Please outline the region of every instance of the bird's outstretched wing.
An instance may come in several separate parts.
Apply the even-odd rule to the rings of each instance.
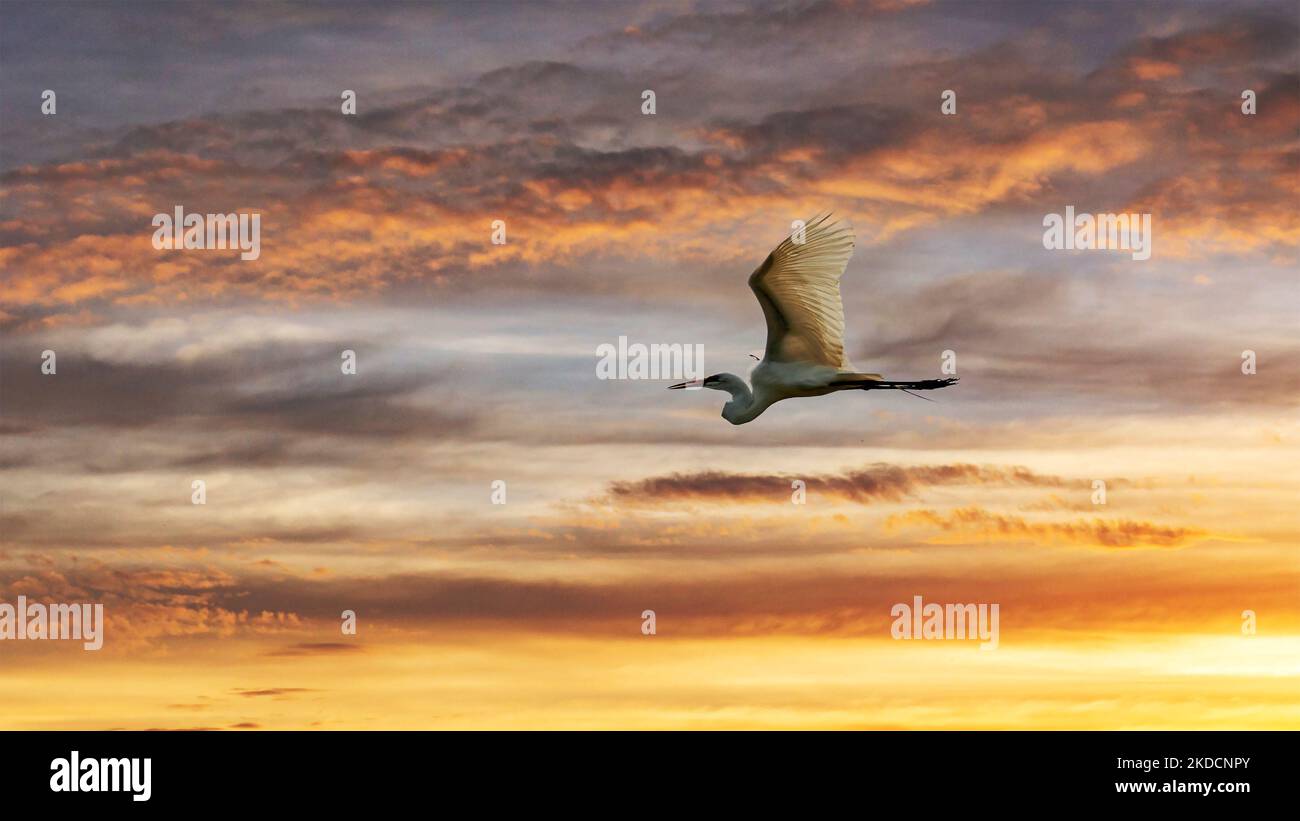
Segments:
[[[853,250],[855,237],[851,226],[842,222],[832,222],[829,213],[822,213],[806,223],[802,242],[794,242],[795,237],[787,237],[750,276],[749,283],[763,309],[768,328],[766,358],[773,361],[815,363],[850,371],[855,370],[843,353],[844,319],[840,290],[840,280]]]

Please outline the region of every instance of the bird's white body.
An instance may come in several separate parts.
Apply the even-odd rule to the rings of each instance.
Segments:
[[[736,426],[751,421],[776,402],[788,398],[818,396],[842,390],[901,389],[928,390],[954,384],[956,379],[890,382],[875,374],[857,372],[843,352],[844,320],[839,283],[855,244],[850,225],[830,222],[828,213],[807,222],[801,236],[792,236],[783,241],[751,275],[748,281],[764,312],[768,328],[765,356],[750,373],[752,386],[735,374],[725,373],[704,378],[701,386],[728,392],[733,398],[723,406],[722,416]],[[684,388],[690,383],[681,383],[671,388]]]
[[[785,398],[819,396],[838,389],[831,386],[833,381],[847,373],[837,368],[812,363],[794,362],[778,362],[763,359],[750,373],[754,394],[773,397],[772,402]]]

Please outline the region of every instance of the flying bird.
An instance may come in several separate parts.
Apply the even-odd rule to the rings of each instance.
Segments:
[[[828,212],[809,220],[798,242],[798,232],[785,239],[749,277],[749,284],[762,308],[768,328],[765,355],[751,373],[752,387],[736,374],[724,373],[669,386],[673,389],[701,387],[729,392],[732,398],[723,407],[721,416],[736,426],[752,421],[773,404],[786,398],[819,396],[842,390],[933,390],[957,383],[957,378],[904,381],[885,380],[880,374],[858,372],[844,354],[844,316],[839,283],[854,248],[854,234],[850,224],[832,221]]]

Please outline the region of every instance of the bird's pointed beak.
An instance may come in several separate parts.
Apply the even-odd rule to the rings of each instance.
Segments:
[[[687,389],[700,389],[703,385],[703,380],[699,379],[697,379],[668,386],[668,389],[672,390]]]

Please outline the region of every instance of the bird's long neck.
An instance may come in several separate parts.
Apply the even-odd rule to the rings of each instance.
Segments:
[[[722,417],[733,424],[743,424],[755,418],[765,410],[766,404],[757,402],[750,388],[741,379],[737,378],[728,382],[724,389],[731,394],[732,399],[723,406]]]

